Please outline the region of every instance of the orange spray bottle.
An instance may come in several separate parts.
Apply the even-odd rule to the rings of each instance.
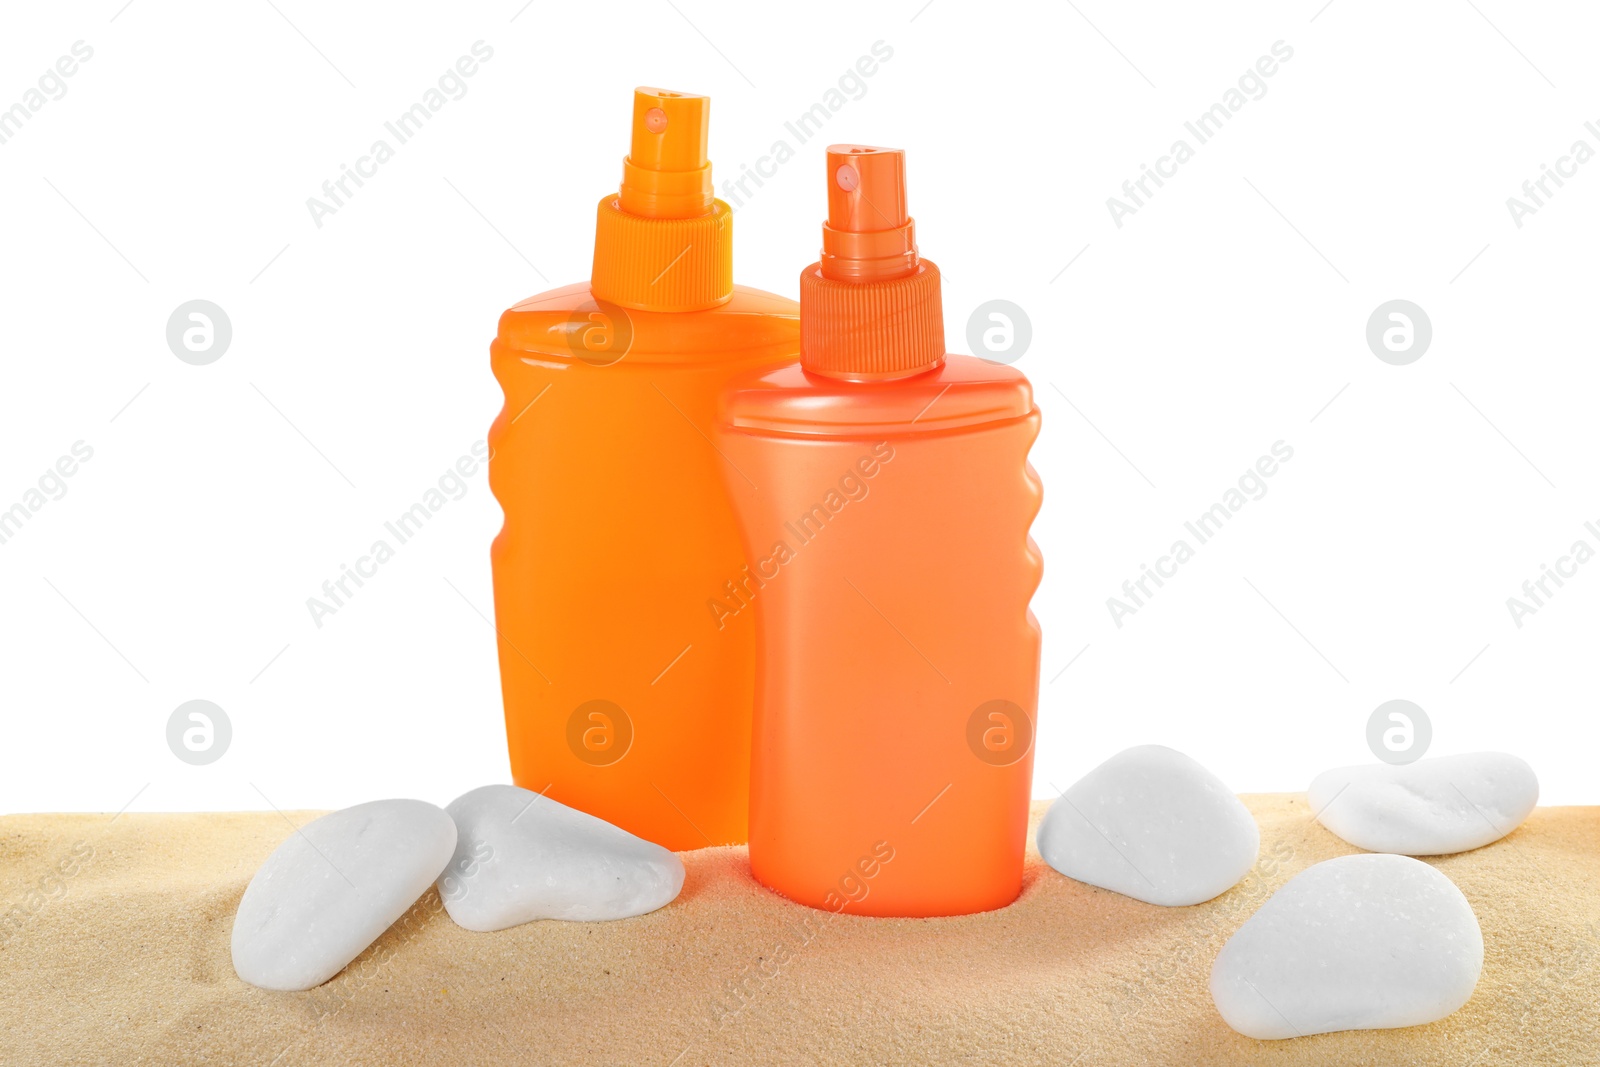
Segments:
[[[1041,574],[1041,559],[1027,531],[1041,503],[1041,486],[1026,460],[1041,420],[1026,378],[1011,368],[944,351],[939,271],[919,256],[906,206],[903,152],[848,144],[827,149],[828,214],[821,258],[801,274],[801,361],[736,382],[724,399],[719,429],[751,569],[759,648],[752,751],[749,852],[753,873],[763,883],[801,904],[866,915],[935,916],[990,910],[1012,902],[1020,890],[1030,794],[1041,634],[1028,606]]]
[[[745,563],[721,474],[727,462],[711,443],[717,399],[732,376],[790,362],[798,352],[798,306],[783,297],[731,284],[731,209],[712,197],[707,97],[642,87],[635,92],[631,146],[620,188],[599,202],[591,280],[529,298],[502,314],[490,359],[506,401],[491,430],[490,482],[506,517],[492,550],[496,626],[510,758],[515,782],[675,850],[745,841],[754,636],[750,613],[720,619],[708,606]]]

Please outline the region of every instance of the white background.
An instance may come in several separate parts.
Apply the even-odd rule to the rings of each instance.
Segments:
[[[1047,796],[1127,744],[1158,741],[1191,753],[1240,791],[1300,790],[1319,769],[1369,759],[1363,727],[1379,702],[1405,696],[1431,713],[1435,754],[1503,747],[1535,765],[1546,803],[1600,803],[1594,658],[1600,563],[1589,564],[1519,629],[1505,603],[1599,519],[1594,257],[1600,161],[1590,162],[1519,229],[1505,202],[1600,120],[1595,13],[1580,6],[1473,2],[1181,4],[745,3],[342,5],[112,1],[11,8],[0,44],[0,108],[14,103],[79,39],[94,55],[1,150],[0,508],[16,502],[79,439],[95,454],[0,552],[0,811],[336,807],[382,795],[448,799],[506,775],[487,552],[501,516],[481,473],[339,613],[315,628],[305,604],[485,433],[501,401],[486,355],[499,311],[531,293],[588,277],[594,203],[619,177],[636,83],[711,93],[717,181],[758,159],[879,40],[894,55],[736,214],[736,272],[741,282],[791,295],[819,243],[824,142],[905,146],[922,251],[944,269],[947,334],[955,350],[978,303],[1004,297],[1028,310],[1034,339],[1023,360],[1046,418],[1033,459],[1047,492],[1034,532],[1047,566],[1034,606],[1045,633],[1036,795]],[[1280,439],[1295,458],[1142,609],[1115,627],[1105,603]],[[305,204],[480,39],[494,54],[412,142],[318,229]],[[1395,297],[1421,304],[1435,329],[1431,349],[1409,367],[1380,363],[1363,339],[1369,314]],[[235,331],[230,350],[209,367],[180,363],[164,340],[168,315],[195,297],[221,304]],[[220,762],[191,768],[166,748],[168,714],[193,697],[225,707],[235,736]],[[1281,39],[1294,55],[1206,145],[1183,131]],[[1183,136],[1197,152],[1139,212],[1115,226],[1105,201]]]

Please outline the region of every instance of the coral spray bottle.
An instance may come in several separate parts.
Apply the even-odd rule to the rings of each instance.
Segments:
[[[1041,576],[1041,559],[1027,531],[1041,504],[1041,487],[1026,458],[1041,423],[1027,379],[1011,368],[944,351],[939,271],[919,257],[906,204],[903,151],[847,145],[827,149],[828,214],[821,258],[801,274],[801,362],[736,382],[724,399],[718,441],[728,456],[751,578],[745,592],[757,618],[759,648],[752,748],[749,852],[754,877],[796,902],[879,917],[953,915],[1003,907],[1020,892],[1031,784],[1041,634],[1028,606]]]
[[[506,401],[489,434],[491,486],[506,516],[492,549],[496,625],[510,757],[515,782],[675,850],[742,842],[746,836],[749,727],[753,687],[754,630],[750,613],[718,619],[706,606],[745,563],[712,435],[717,401],[731,376],[794,361],[798,351],[798,306],[783,297],[731,284],[731,209],[712,197],[707,97],[641,88],[634,95],[632,138],[620,188],[598,204],[592,280],[530,298],[502,314],[490,360]]]

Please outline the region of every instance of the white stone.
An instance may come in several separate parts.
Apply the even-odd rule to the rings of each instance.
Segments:
[[[1197,904],[1213,898],[1235,885],[1258,859],[1259,831],[1251,814],[1223,782],[1190,757],[1164,746],[1148,745],[1127,749],[1095,768],[1058,798],[1041,821],[1036,838],[1039,852],[1048,864],[1068,877],[1158,905],[1177,906]]]
[[[499,930],[538,919],[593,921],[626,918],[651,912],[674,900],[683,886],[686,871],[680,857],[667,849],[635,836],[603,820],[512,785],[488,785],[466,793],[447,806],[459,832],[455,854],[437,883],[447,911],[460,926],[477,931]]]
[[[1349,843],[1365,850],[1415,856],[1451,854],[1481,847],[1507,835],[1525,819],[1538,801],[1538,781],[1531,767],[1521,759],[1504,753],[1484,752],[1421,760],[1402,766],[1379,764],[1344,767],[1324,772],[1312,782],[1308,792],[1311,809],[1325,827]]]
[[[1447,877],[1424,862],[1399,855],[1365,854],[1341,857],[1312,866],[1291,879],[1242,925],[1220,952],[1211,971],[1210,988],[1215,1005],[1229,1027],[1251,1038],[1277,1039],[1343,1030],[1406,1027],[1440,1020],[1465,1004],[1474,990],[1483,962],[1483,938],[1475,916],[1465,897]]]
[[[238,977],[258,987],[277,990],[307,990],[333,977],[407,911],[431,885],[450,858],[456,842],[456,827],[444,810],[419,800],[396,799],[367,802],[323,816],[292,833],[268,858],[249,883],[238,907],[232,934],[232,958]]]

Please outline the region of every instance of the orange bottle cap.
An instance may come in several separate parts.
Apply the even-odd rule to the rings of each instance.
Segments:
[[[829,217],[824,225],[821,259],[804,270],[801,277],[801,353],[804,369],[827,376],[857,380],[891,379],[921,373],[940,365],[945,357],[941,291],[938,267],[918,256],[914,223],[907,210],[904,150],[855,145],[833,145],[826,150]]]
[[[602,199],[598,211],[591,289],[596,298],[637,310],[666,311],[702,310],[725,303],[732,294],[731,209],[712,195],[711,166],[708,159],[709,97],[641,86],[635,90],[630,151],[624,162],[620,190]]]

